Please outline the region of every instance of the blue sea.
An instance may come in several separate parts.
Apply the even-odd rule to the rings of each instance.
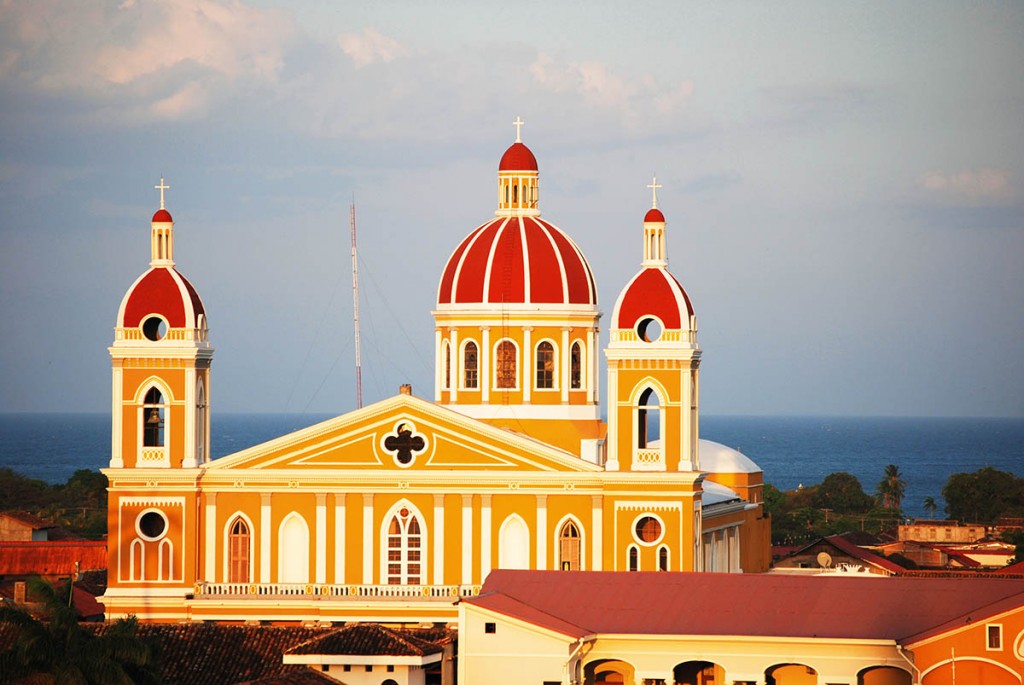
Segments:
[[[784,490],[818,483],[831,472],[846,471],[856,476],[868,494],[873,494],[887,464],[897,464],[907,484],[903,510],[912,517],[926,517],[922,499],[931,495],[942,507],[941,490],[951,473],[970,472],[988,465],[1024,477],[1024,418],[765,417],[701,416],[701,436],[740,450],[764,469],[766,481]],[[99,414],[4,414],[0,416],[0,467],[8,467],[28,476],[54,483],[64,482],[77,468],[98,469],[107,465],[110,449],[110,416]],[[211,432],[213,456],[220,457],[323,420],[331,415],[309,414],[213,414]]]

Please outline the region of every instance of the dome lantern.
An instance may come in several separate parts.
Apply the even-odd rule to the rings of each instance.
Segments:
[[[516,128],[516,140],[505,152],[500,160],[498,174],[499,192],[497,216],[539,216],[538,202],[539,190],[539,173],[536,159],[532,152],[521,140],[521,128],[525,123],[518,117],[513,124]]]

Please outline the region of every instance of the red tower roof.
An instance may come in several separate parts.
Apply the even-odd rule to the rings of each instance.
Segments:
[[[665,223],[665,218],[663,214],[660,210],[656,208],[651,208],[646,214],[644,218],[644,223],[652,222],[656,222]]]
[[[123,299],[119,310],[117,326],[129,328],[138,327],[144,319],[152,315],[157,315],[165,319],[170,328],[198,328],[198,317],[205,314],[204,306],[195,288],[182,275],[172,268],[154,267],[145,272],[129,289]]]
[[[551,223],[532,216],[496,217],[476,229],[458,246],[446,264],[438,290],[438,304],[570,304],[597,305],[597,290],[591,270],[582,253],[569,237]]]
[[[520,142],[515,142],[506,150],[501,159],[499,165],[499,171],[538,171],[538,165],[535,157],[528,147]]]
[[[658,318],[666,330],[690,329],[690,318],[694,313],[692,305],[685,291],[673,275],[663,268],[645,268],[635,275],[620,294],[613,313],[612,326],[619,329],[633,329],[642,318],[653,317]]]
[[[155,223],[174,223],[171,214],[165,209],[160,209],[153,215],[152,222]]]

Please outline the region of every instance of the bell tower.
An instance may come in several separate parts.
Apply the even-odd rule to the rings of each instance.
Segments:
[[[113,344],[109,349],[112,362],[112,437],[111,468],[194,468],[209,461],[209,426],[210,368],[214,350],[209,344],[205,309],[197,291],[174,267],[174,221],[165,206],[165,191],[170,188],[161,177],[160,190],[160,207],[153,216],[151,224],[151,260],[148,268],[128,289],[119,307]]]
[[[643,223],[643,244],[641,269],[621,291],[613,311],[609,344],[605,351],[608,365],[608,470],[651,471],[698,471],[698,374],[701,352],[697,339],[696,316],[686,292],[667,268],[664,215],[657,207],[657,179],[648,187],[652,189],[652,208],[646,213]]]

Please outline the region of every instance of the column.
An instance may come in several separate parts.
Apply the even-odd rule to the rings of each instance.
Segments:
[[[561,394],[561,402],[566,405],[569,401],[569,389],[571,384],[570,341],[570,333],[571,329],[567,327],[562,327],[561,348],[558,379],[559,378]]]
[[[216,524],[216,492],[206,492],[205,497],[205,544],[204,548],[205,562],[205,575],[204,579],[208,582],[216,582],[216,549],[217,545]]]
[[[491,509],[491,494],[481,494],[481,523],[480,544],[481,556],[480,565],[481,569],[480,578],[481,583],[485,580],[491,569],[492,548],[491,539],[492,528],[491,521],[492,512]]]
[[[442,332],[439,328],[435,330],[435,393],[434,391],[435,402],[440,402],[442,397],[443,361],[444,357],[442,348],[443,336]],[[454,361],[455,351],[452,351]]]
[[[462,544],[462,558],[461,581],[462,585],[471,585],[473,581],[472,576],[473,539],[472,522],[472,495],[462,495],[462,528],[461,532]]]
[[[434,501],[433,528],[433,556],[434,560],[433,567],[433,577],[432,581],[434,585],[444,585],[444,552],[445,538],[444,534],[445,530],[444,515],[444,494],[434,494]]]
[[[592,551],[591,571],[599,571],[603,570],[602,566],[603,560],[603,496],[599,495],[592,495],[592,515],[591,519],[592,541],[591,547]]]
[[[606,459],[605,467],[606,471],[619,471],[618,455],[619,447],[618,435],[619,427],[619,409],[620,401],[618,395],[618,361],[608,360],[608,387],[607,391],[608,407],[608,420],[606,440]],[[588,387],[588,396],[590,390]]]
[[[123,417],[124,413],[123,400],[123,372],[121,360],[115,360],[112,375],[112,446],[110,468],[123,468],[123,456],[122,452],[123,442]]]
[[[367,493],[363,493],[363,524],[362,549],[363,571],[362,584],[369,585],[373,584],[373,563],[375,544],[374,546],[373,525],[374,512],[373,501],[373,494]]]
[[[532,327],[527,326],[523,328],[524,333],[520,374],[523,403],[525,404],[530,402],[533,379],[533,369],[531,368],[532,348]]]
[[[261,493],[260,522],[260,570],[259,583],[271,583],[271,493]]]
[[[491,385],[490,364],[491,356],[490,327],[481,327],[481,345],[478,352],[478,382],[481,394],[481,403],[486,405],[489,401],[489,393]]]
[[[453,328],[450,332],[449,337],[449,341],[453,364],[453,368],[461,370],[461,358],[458,342],[458,334],[457,330]],[[449,399],[450,403],[455,403],[458,397],[459,380],[458,373],[453,373],[450,384]],[[441,363],[443,366],[443,358]]]
[[[692,394],[691,378],[688,369],[684,368],[679,370],[682,393],[680,400],[680,416],[681,422],[680,447],[680,461],[677,467],[679,471],[689,471],[693,469],[695,460],[692,448],[692,414],[691,410]],[[663,436],[666,434],[662,428]],[[667,413],[663,410],[662,415]]]
[[[346,559],[345,555],[347,543],[346,526],[346,512],[345,505],[346,495],[342,493],[335,494],[335,529],[334,542],[335,556],[334,583],[339,584],[345,584],[345,567]]]
[[[536,563],[535,568],[538,570],[547,570],[547,541],[548,537],[547,522],[547,512],[546,505],[547,495],[540,494],[536,496]]]
[[[598,385],[598,370],[596,362],[598,351],[597,331],[594,328],[587,332],[587,342],[585,352],[586,374],[585,379],[588,403],[594,403]],[[609,406],[612,407],[612,396],[609,390]]]
[[[326,520],[327,516],[326,501],[327,495],[324,493],[316,493],[316,520],[315,581],[318,585],[326,582],[326,575],[327,529]]]
[[[182,468],[193,468],[197,467],[196,450],[196,374],[195,367],[185,368],[184,379],[184,439]]]

